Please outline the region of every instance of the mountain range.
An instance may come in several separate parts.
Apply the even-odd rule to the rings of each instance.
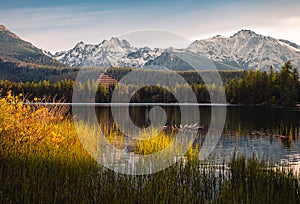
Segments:
[[[246,70],[250,69],[261,70],[269,70],[271,65],[277,71],[286,61],[290,60],[295,67],[300,67],[300,46],[287,40],[278,39],[258,34],[250,30],[242,30],[229,37],[218,35],[208,39],[197,40],[187,47],[182,49],[168,48],[167,49],[143,47],[139,48],[131,45],[128,41],[114,37],[108,40],[104,40],[97,45],[87,44],[81,41],[77,43],[72,49],[52,54],[36,47],[30,43],[23,40],[3,26],[0,25],[0,62],[11,62],[25,64],[29,63],[39,65],[62,67],[65,66],[76,67],[87,66],[110,67],[148,67],[150,68],[165,67],[176,70],[189,70],[193,68],[206,69],[211,69],[205,63],[198,67],[194,64],[189,63],[197,58],[201,60],[200,56],[210,59],[219,70]]]
[[[114,37],[109,40],[105,40],[96,45],[85,44],[81,41],[73,48],[67,51],[59,52],[51,56],[55,59],[69,66],[88,66],[119,67],[140,67],[157,65],[170,68],[176,70],[187,70],[192,68],[188,63],[177,57],[177,52],[195,53],[208,58],[212,60],[218,69],[239,69],[246,70],[250,69],[261,70],[269,70],[271,65],[277,71],[286,61],[290,60],[294,66],[300,67],[300,46],[287,40],[283,40],[261,35],[249,30],[242,30],[230,37],[224,37],[220,35],[207,39],[194,41],[191,45],[184,49],[176,49],[172,48],[164,49],[157,48],[151,49],[147,47],[139,48],[132,46],[128,41],[119,39]]]
[[[187,50],[194,52],[203,54],[207,57],[215,61],[220,62],[240,68],[245,70],[250,68],[258,70],[269,70],[270,66],[272,66],[278,70],[285,62],[289,60],[296,66],[300,66],[300,46],[285,40],[279,40],[269,37],[257,34],[255,32],[248,30],[242,30],[228,38],[219,35],[209,39],[196,41],[189,46]]]
[[[113,67],[142,67],[149,61],[154,59],[162,54],[162,50],[157,48],[158,49],[151,49],[146,47],[142,48],[138,48],[131,46],[129,42],[125,40],[121,40],[113,36],[110,40],[104,40],[99,44],[95,45],[85,44],[82,42],[77,43],[74,48],[67,51],[59,52],[54,55],[53,54],[53,58],[67,65],[72,66],[90,66]]]

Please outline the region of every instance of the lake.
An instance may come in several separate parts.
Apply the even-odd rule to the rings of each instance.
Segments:
[[[227,106],[224,129],[218,142],[214,150],[209,158],[219,162],[228,161],[234,152],[238,154],[245,154],[250,157],[254,154],[267,160],[276,162],[287,157],[287,155],[300,153],[300,142],[298,141],[300,134],[300,107],[291,108],[271,107],[258,106],[254,107],[244,106]],[[151,109],[151,105],[146,106],[130,106],[129,110],[130,118],[135,125],[140,128],[150,126],[149,113]],[[171,128],[175,126],[180,126],[181,113],[179,106],[160,106],[165,110],[167,118],[166,125]],[[112,127],[114,123],[111,107],[105,106],[96,106],[97,119],[102,126]],[[197,134],[205,135],[210,124],[211,116],[211,106],[207,105],[198,106],[200,113],[200,120],[203,127]],[[121,106],[116,108],[121,116],[127,109]],[[291,136],[290,133],[291,129],[293,130]],[[186,107],[187,111],[190,108]],[[155,118],[158,120],[161,118]]]

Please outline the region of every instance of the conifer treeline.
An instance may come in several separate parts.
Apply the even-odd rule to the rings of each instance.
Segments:
[[[225,88],[228,103],[254,105],[258,104],[269,105],[277,105],[290,106],[300,102],[300,87],[298,70],[292,67],[291,63],[287,62],[278,73],[271,69],[269,73],[260,71],[236,72],[220,72],[223,80],[225,81]],[[74,85],[74,81],[70,80],[66,80],[58,81],[54,83],[45,80],[37,83],[33,82],[20,82],[0,81],[0,87],[1,95],[5,95],[9,89],[16,95],[21,94],[29,100],[36,98],[44,98],[45,96],[49,99],[62,99],[66,102],[71,102]],[[184,86],[179,86],[174,87],[175,93],[180,93],[181,96],[184,96],[185,91],[191,87],[194,92],[199,103],[210,103],[209,90],[213,93],[223,90],[222,88],[214,85],[205,86],[200,78],[196,76],[194,72],[182,72],[181,75],[189,82],[190,87]],[[131,102],[141,102],[148,103],[163,102],[168,103],[177,101],[173,94],[158,86],[145,87],[136,92],[131,99]],[[97,85],[95,81],[88,81],[75,87],[79,91],[83,91],[87,97],[94,97],[96,102],[110,102],[112,94],[114,90],[114,85],[107,89],[100,84]],[[118,79],[129,72],[125,69],[120,68],[113,69],[108,73]],[[128,90],[136,90],[136,85],[129,85]],[[162,72],[162,79],[168,76],[166,72]],[[187,97],[184,101],[190,101]],[[90,94],[96,92],[95,96]]]
[[[269,73],[257,71],[250,70],[242,79],[233,79],[227,84],[226,88],[227,100],[229,103],[242,104],[255,104],[276,105],[291,106],[295,104],[300,101],[300,91],[299,74],[297,68],[293,68],[289,61],[281,68],[280,72],[275,72],[271,66]]]

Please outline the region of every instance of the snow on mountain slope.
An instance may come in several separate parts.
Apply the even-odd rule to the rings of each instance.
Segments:
[[[85,44],[82,42],[77,43],[73,49],[66,51],[56,53],[53,57],[67,65],[72,66],[92,66],[111,67],[115,66],[122,67],[142,67],[148,60],[156,58],[157,56],[161,54],[161,50],[159,49],[141,48],[137,48],[132,46],[125,40],[121,40],[114,37],[109,40],[103,40],[100,44],[96,45]]]
[[[298,51],[299,53],[300,51],[300,46],[295,43],[293,43],[287,40],[280,39],[279,41],[284,43],[292,47],[297,49]]]
[[[269,37],[257,34],[255,32],[248,30],[242,30],[232,36],[228,38],[220,36],[216,36],[212,38],[203,40],[196,41],[189,46],[187,50],[194,52],[203,54],[213,60],[227,64],[234,65],[243,69],[248,69],[250,68],[260,70],[268,70],[271,65],[278,70],[285,62],[289,60],[296,66],[300,66],[300,54],[299,49],[290,45],[285,42]]]
[[[278,43],[279,41],[279,44],[286,47],[292,51],[299,52],[300,54],[300,46],[299,48],[295,47],[290,44],[286,43],[288,42],[280,41],[279,39]]]
[[[141,48],[132,47],[126,40],[121,40],[114,37],[109,40],[105,40],[96,45],[85,44],[82,42],[77,43],[75,47],[69,50],[57,53],[52,57],[69,66],[87,66],[116,67],[139,67],[160,65],[166,66],[172,69],[179,70],[192,69],[187,64],[179,59],[175,59],[171,52],[183,51],[187,52],[191,52],[203,55],[214,61],[218,69],[244,69],[269,70],[269,66],[273,66],[275,70],[279,70],[286,61],[290,60],[294,66],[300,67],[300,46],[286,40],[279,40],[269,37],[257,34],[249,30],[241,30],[229,38],[218,35],[212,38],[202,40],[198,40],[192,43],[187,49],[179,50],[169,48],[164,50],[159,48],[151,49],[147,47]]]

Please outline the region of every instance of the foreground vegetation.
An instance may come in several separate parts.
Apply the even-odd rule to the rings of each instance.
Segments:
[[[179,162],[165,170],[154,174],[141,176],[132,176],[119,174],[99,166],[83,148],[78,138],[71,119],[66,116],[67,110],[62,107],[27,106],[21,103],[20,96],[16,97],[8,93],[8,97],[0,99],[0,202],[5,203],[55,203],[59,202],[78,203],[219,203],[300,203],[299,186],[298,180],[291,172],[287,173],[276,170],[270,170],[264,162],[256,158],[247,159],[243,156],[233,156],[229,164],[218,166],[210,165],[206,162],[200,163],[195,152],[191,151],[187,154],[186,160]],[[162,135],[163,139],[154,139],[148,142],[137,143],[135,151],[142,154],[147,154],[164,148],[172,139]],[[108,138],[112,140],[118,135],[114,132],[107,130]]]

